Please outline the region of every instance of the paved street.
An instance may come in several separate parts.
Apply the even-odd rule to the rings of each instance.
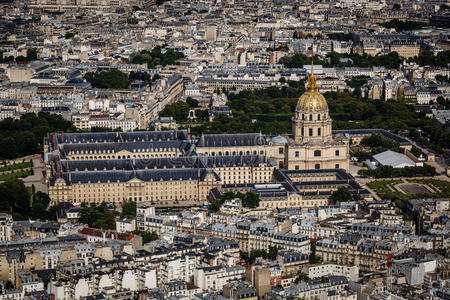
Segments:
[[[30,187],[34,184],[36,191],[40,191],[43,192],[48,193],[48,189],[46,184],[44,182],[44,172],[45,168],[44,164],[40,155],[32,155],[34,156],[30,156],[26,157],[26,161],[32,159],[33,161],[33,165],[34,175],[23,178],[23,180],[26,186],[30,186]]]

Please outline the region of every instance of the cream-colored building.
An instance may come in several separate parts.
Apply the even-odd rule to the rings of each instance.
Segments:
[[[8,76],[11,83],[20,82],[30,82],[32,76],[32,72],[30,68],[24,67],[11,67],[13,68],[8,68]]]
[[[183,206],[202,205],[208,198],[212,189],[234,189],[238,186],[244,192],[253,189],[282,197],[261,197],[260,207],[270,208],[291,207],[314,207],[328,204],[329,194],[339,186],[326,181],[336,180],[336,170],[349,170],[349,141],[342,133],[332,135],[332,123],[325,98],[318,91],[313,71],[309,78],[308,90],[299,98],[293,122],[293,134],[272,137],[258,133],[230,134],[203,134],[197,139],[191,138],[189,131],[183,130],[132,132],[55,134],[46,137],[44,148],[46,164],[46,179],[49,184],[49,195],[53,203],[68,201],[76,204],[110,202],[119,204],[131,200],[144,204],[159,206]],[[323,181],[315,184],[315,190],[311,191],[311,186],[298,185],[297,181],[306,181],[308,176],[314,176],[309,181]],[[328,170],[333,174],[301,174],[300,170]],[[277,168],[298,171],[273,178]],[[359,186],[353,189],[359,193]]]
[[[299,98],[293,119],[293,136],[286,145],[285,168],[292,170],[317,169],[325,169],[340,168],[348,170],[349,166],[349,140],[342,135],[333,136],[332,131],[332,121],[329,114],[328,104],[322,94],[319,93],[316,82],[316,78],[312,71],[309,80],[307,91]]]
[[[30,0],[28,4],[29,8],[35,8],[48,10],[53,11],[63,11],[73,9],[104,9],[124,7],[130,7],[133,5],[137,4],[137,1],[133,1],[105,0],[59,0]]]
[[[236,184],[258,182],[270,182],[276,164],[271,160],[266,160],[264,156],[253,156],[182,157],[142,159],[92,160],[87,161],[79,160],[58,160],[52,163],[48,172],[57,173],[50,177],[49,195],[53,202],[60,202],[69,201],[75,204],[110,202],[119,204],[125,201],[131,200],[142,203],[160,206],[182,206],[201,205],[206,201],[210,190],[225,184]]]
[[[410,58],[419,56],[420,52],[420,45],[416,43],[404,42],[395,42],[390,45],[390,51],[392,52],[396,52],[398,53],[400,57],[406,58]]]

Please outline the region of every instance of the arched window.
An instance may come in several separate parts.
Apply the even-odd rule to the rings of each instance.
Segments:
[[[319,121],[321,118],[320,114],[317,116]]]
[[[302,120],[305,120],[305,114],[302,114]]]
[[[309,136],[313,136],[313,129],[311,128],[309,128]]]
[[[310,114],[309,119],[311,122],[313,119],[313,118],[312,114]]]
[[[321,150],[315,150],[314,153],[315,158],[316,157],[320,157],[321,155]]]

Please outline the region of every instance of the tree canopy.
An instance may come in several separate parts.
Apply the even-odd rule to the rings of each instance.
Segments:
[[[136,217],[136,212],[137,206],[135,201],[130,201],[132,200],[122,203],[121,208],[122,206],[122,212],[121,216],[124,218],[132,219]]]
[[[336,191],[333,191],[330,197],[330,199],[333,203],[334,204],[343,202],[352,201],[353,200],[353,196],[351,192],[349,191],[348,187],[344,186],[340,186]]]
[[[94,228],[115,230],[116,228],[115,222],[115,218],[119,213],[115,211],[108,210],[105,202],[103,202],[98,206],[92,205],[89,207],[84,207],[80,212],[79,222],[86,224],[90,227]]]
[[[246,252],[240,251],[240,257],[244,262],[248,264],[252,264],[255,262],[256,258],[260,257],[264,259],[275,260],[277,257],[279,248],[274,246],[269,246],[269,251],[267,252],[266,250],[262,249],[251,250],[250,252]]]
[[[178,59],[184,58],[184,53],[176,51],[172,49],[167,49],[163,54],[162,48],[158,46],[151,50],[152,51],[144,50],[137,53],[133,53],[130,57],[130,62],[134,64],[147,64],[148,68],[153,69],[159,65],[164,66],[177,64]]]
[[[40,112],[38,114],[30,113],[23,114],[19,120],[12,119],[10,118],[0,121],[0,159],[10,159],[18,157],[37,153],[41,151],[43,138],[50,132],[72,132],[76,130],[72,123],[59,115]]]
[[[250,208],[257,208],[259,205],[260,200],[259,196],[255,193],[250,191],[246,193],[239,193],[241,192],[234,193],[230,191],[229,192],[225,192],[220,199],[217,199],[211,203],[210,208],[212,211],[216,211],[220,210],[221,205],[227,200],[229,200],[237,198],[241,199],[242,205],[243,207]]]
[[[358,171],[358,174],[369,177],[380,178],[403,177],[429,176],[433,176],[436,175],[436,171],[434,167],[424,164],[423,168],[419,166],[414,167],[394,168],[391,166],[380,166],[373,170],[365,170],[363,169]]]
[[[423,22],[407,21],[402,21],[398,19],[394,19],[387,22],[378,24],[386,28],[392,28],[399,32],[402,31],[408,31],[421,29],[430,25],[428,24]]]
[[[444,131],[439,125],[436,120],[427,118],[424,113],[419,113],[415,111],[413,106],[396,101],[371,100],[346,92],[327,92],[323,94],[327,100],[331,116],[333,120],[333,129],[348,129],[381,128],[396,132],[407,130],[409,137],[416,141],[421,145],[441,154],[443,148],[448,148],[450,144],[450,133]],[[220,115],[211,122],[204,122],[191,127],[191,134],[212,133],[229,133],[260,132],[268,134],[286,133],[292,131],[292,118],[298,98],[305,90],[302,82],[288,81],[288,86],[251,90],[245,90],[238,93],[229,93],[228,98],[228,104],[233,111],[233,118],[226,115]],[[445,104],[445,98],[440,100]]]
[[[345,41],[349,41],[353,40],[353,36],[352,33],[331,33],[326,35],[332,40]]]
[[[372,56],[366,54],[360,55],[356,53],[345,54],[341,54],[334,52],[327,53],[326,59],[321,59],[317,56],[314,57],[314,64],[321,65],[325,67],[343,67],[348,66],[363,67],[384,66],[389,69],[396,69],[402,64],[402,59],[397,52],[392,52],[386,55]],[[300,53],[297,53],[291,56],[285,56],[281,58],[279,62],[283,64],[287,68],[301,68],[305,65],[311,64],[311,59],[305,55]],[[351,59],[352,62],[344,62],[340,60],[344,58]]]
[[[0,212],[12,213],[14,220],[23,220],[28,219],[41,220],[54,219],[55,217],[52,212],[48,208],[50,201],[50,199],[48,195],[39,191],[36,194],[34,188],[27,188],[24,184],[22,180],[12,178],[0,183]]]
[[[165,108],[160,112],[159,116],[162,117],[172,117],[178,122],[183,122],[187,121],[188,116],[190,108],[190,105],[185,102],[179,101],[165,106]]]
[[[104,71],[99,73],[91,72],[85,73],[84,78],[95,88],[99,88],[120,89],[124,89],[128,88],[131,83],[131,79],[124,73],[118,70],[114,70]]]
[[[149,242],[157,240],[159,238],[157,234],[155,232],[151,232],[145,231],[136,230],[132,232],[133,234],[140,235],[142,238],[143,244],[149,243]]]
[[[450,50],[442,51],[435,55],[431,51],[425,50],[426,51],[421,51],[421,52],[418,57],[411,58],[407,61],[412,61],[420,65],[421,66],[437,66],[446,67],[449,63],[450,65]],[[438,80],[437,77],[436,80]]]

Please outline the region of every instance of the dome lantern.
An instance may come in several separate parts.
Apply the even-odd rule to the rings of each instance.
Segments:
[[[321,112],[328,111],[328,105],[325,98],[323,96],[318,90],[317,83],[317,79],[313,71],[313,63],[312,61],[311,69],[311,73],[308,77],[308,81],[307,90],[299,99],[297,103],[296,110],[298,112]]]

